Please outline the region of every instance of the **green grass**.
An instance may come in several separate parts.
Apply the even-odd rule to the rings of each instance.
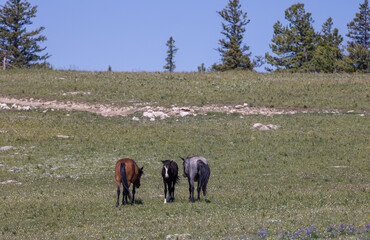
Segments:
[[[269,234],[270,239],[279,238],[279,233],[314,226],[322,232],[330,225],[353,224],[359,230],[369,223],[369,129],[370,123],[368,114],[300,114],[269,117],[263,116],[249,116],[242,118],[236,114],[212,114],[181,118],[170,118],[163,121],[131,121],[132,116],[117,118],[107,118],[88,113],[59,111],[44,113],[38,109],[28,112],[0,110],[0,146],[13,146],[19,148],[0,152],[0,181],[11,179],[24,183],[20,185],[0,185],[0,239],[163,239],[170,234],[190,234],[193,239],[257,238],[258,230],[264,228]],[[174,203],[163,204],[163,186],[161,178],[161,159],[175,159],[179,164],[182,175],[182,165],[179,157],[202,155],[210,161],[211,173],[208,189],[210,203],[203,202],[188,203],[188,187],[186,179],[182,178],[176,190],[176,199]],[[116,192],[114,176],[114,163],[122,157],[132,157],[144,171],[141,188],[137,190],[137,197],[143,204],[115,208]],[[57,77],[67,75],[83,77],[94,76],[96,82],[88,82],[93,85],[114,77],[139,76],[153,79],[172,75],[152,74],[123,74],[56,72]],[[42,82],[33,90],[25,86],[34,80],[27,79],[27,84],[10,93],[21,97],[20,88],[26,89],[24,96],[51,98],[55,89],[62,89],[60,85],[46,90],[41,89]],[[339,76],[345,84],[354,84],[347,88],[365,93],[359,88],[368,88],[367,81],[351,80],[349,75]],[[256,122],[280,125],[281,129],[274,131],[261,131],[249,129]],[[245,75],[237,73],[236,77],[244,78],[261,76],[264,84],[271,82],[271,87],[280,87],[274,80],[268,81],[269,75]],[[193,75],[205,81],[216,81],[217,74]],[[119,100],[118,93],[108,97],[102,92],[104,101]],[[18,81],[28,76],[24,73],[9,73]],[[155,101],[156,97],[144,94],[140,101]],[[221,99],[227,103],[227,96],[213,95],[212,102]],[[186,102],[187,97],[170,96],[178,102]],[[30,72],[31,77],[39,74],[40,78],[48,75],[41,72]],[[359,99],[358,109],[367,108],[366,103]],[[85,96],[78,96],[84,101],[98,101]],[[221,91],[231,91],[225,81]],[[199,103],[201,95],[195,94],[195,99],[193,104]],[[367,232],[353,237],[364,238],[369,236]],[[58,134],[71,136],[67,139],[57,138]],[[311,82],[322,81],[312,74]],[[145,85],[146,91],[153,85],[150,80],[146,80],[149,86]],[[181,79],[174,92],[179,91]],[[331,83],[341,81],[325,79]],[[170,100],[157,100],[162,104]],[[139,96],[141,89],[133,92]],[[240,101],[237,93],[234,101]],[[120,100],[124,102],[132,97],[128,97]],[[327,105],[318,102],[317,107]]]
[[[119,73],[101,72],[52,71],[1,71],[0,76],[0,95],[7,96],[50,99],[67,101],[69,100],[93,103],[114,103],[118,105],[125,105],[134,102],[149,102],[160,105],[182,104],[187,105],[222,104],[240,104],[247,103],[251,105],[276,106],[290,106],[314,108],[337,108],[345,110],[370,110],[369,83],[369,76],[364,74],[268,74],[248,72],[208,73]],[[76,95],[62,94],[71,92],[81,92]],[[88,92],[92,94],[82,94]]]
[[[132,116],[109,118],[84,112],[48,111],[37,109],[30,111],[0,110],[0,146],[12,146],[18,148],[0,152],[0,181],[15,180],[23,185],[0,185],[0,239],[164,239],[171,234],[190,234],[193,239],[256,238],[263,227],[271,239],[280,238],[280,232],[295,232],[297,228],[316,227],[321,238],[331,237],[325,228],[330,225],[351,224],[357,228],[354,236],[343,233],[336,238],[369,238],[369,232],[361,232],[369,222],[370,183],[369,148],[369,75],[326,74],[267,74],[238,72],[230,73],[120,73],[57,71],[0,71],[0,96],[94,103],[113,103],[121,105],[143,102],[164,106],[168,105],[241,104],[272,106],[288,106],[366,111],[365,116],[353,113],[337,114],[306,114],[266,116],[246,116],[208,113],[194,117],[174,118],[152,122],[148,120],[132,121]],[[210,203],[203,202],[188,203],[188,187],[186,179],[182,178],[176,190],[176,199],[174,203],[163,204],[163,186],[161,176],[161,159],[176,159],[182,176],[181,157],[200,155],[209,159],[211,174],[208,189]],[[144,171],[141,188],[137,190],[137,197],[142,204],[115,208],[116,190],[114,176],[114,163],[122,157],[132,157]],[[250,130],[251,126],[257,122],[282,126],[278,131]],[[69,92],[82,92],[76,95],[62,95]],[[67,139],[56,137],[65,134]]]

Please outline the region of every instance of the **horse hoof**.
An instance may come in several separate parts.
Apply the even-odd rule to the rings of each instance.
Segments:
[[[164,199],[164,203],[167,203],[167,201],[168,200]]]

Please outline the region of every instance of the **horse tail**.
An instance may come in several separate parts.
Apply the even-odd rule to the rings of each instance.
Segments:
[[[177,184],[178,183],[180,179],[178,175],[178,173],[175,179],[175,184]]]
[[[200,186],[203,192],[204,197],[206,194],[208,181],[210,176],[210,170],[209,165],[201,161],[198,161],[199,166],[200,178],[200,182],[203,184]]]
[[[175,184],[177,184],[178,183],[180,179],[178,175],[178,166],[176,162],[174,162],[175,170],[175,175],[176,173],[175,178]]]
[[[126,171],[126,167],[125,163],[121,163],[120,168],[121,181],[123,186],[123,190],[128,196],[131,202],[131,197],[128,184],[127,180]]]

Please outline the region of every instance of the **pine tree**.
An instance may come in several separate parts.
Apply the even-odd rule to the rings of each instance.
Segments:
[[[347,50],[349,54],[347,59],[348,61],[355,71],[365,72],[369,72],[370,50],[369,52],[370,42],[370,13],[368,4],[368,0],[365,0],[363,4],[360,4],[359,13],[356,13],[356,17],[347,25],[348,29],[348,33],[346,36],[352,40],[348,42]]]
[[[169,40],[167,41],[166,45],[168,48],[167,52],[167,56],[166,60],[167,64],[163,68],[170,72],[173,72],[176,67],[175,65],[174,58],[175,53],[178,51],[178,47],[177,49],[174,44],[175,42],[172,36],[171,36]]]
[[[348,43],[353,44],[358,44],[365,48],[369,49],[370,43],[370,13],[368,4],[368,0],[365,0],[363,4],[360,4],[360,13],[356,13],[356,17],[348,24],[347,25],[348,29],[348,33],[346,36],[353,40]]]
[[[39,34],[44,30],[44,26],[32,31],[28,32],[26,26],[31,25],[32,23],[32,18],[36,17],[37,10],[37,6],[32,6],[27,1],[19,0],[8,0],[4,6],[1,6],[0,13],[0,55],[5,57],[7,65],[17,68],[48,67],[50,66],[45,62],[50,56],[47,54],[41,54],[47,47],[40,47],[38,43],[45,41],[46,37]]]
[[[278,56],[272,56],[266,52],[265,56],[267,63],[275,67],[277,71],[286,70],[291,72],[304,71],[309,71],[308,66],[309,61],[312,59],[317,39],[312,23],[314,22],[310,13],[305,13],[304,4],[294,4],[285,11],[285,19],[289,22],[288,26],[283,26],[281,22],[279,21],[273,26],[274,30],[273,38],[270,47],[273,53],[274,53]],[[274,69],[266,69],[271,71]]]
[[[206,72],[206,69],[204,63],[203,63],[199,66],[198,67],[198,72]]]
[[[343,71],[345,70],[342,62],[343,56],[340,46],[343,40],[343,36],[339,35],[339,30],[336,28],[333,29],[333,23],[332,18],[328,18],[326,22],[323,24],[321,32],[318,36],[318,44],[314,52],[312,60],[309,63],[309,69],[315,72],[321,72],[330,73]]]
[[[241,5],[238,0],[230,0],[228,5],[221,11],[217,13],[223,18],[226,23],[222,23],[223,32],[221,32],[226,38],[219,40],[219,44],[222,46],[217,49],[221,54],[221,58],[222,64],[214,64],[212,67],[213,70],[220,71],[224,71],[236,69],[245,70],[253,70],[253,65],[249,57],[251,55],[245,52],[249,50],[249,46],[243,45],[242,46],[243,34],[245,31],[245,26],[251,21],[247,19],[247,13],[243,13],[241,9]]]

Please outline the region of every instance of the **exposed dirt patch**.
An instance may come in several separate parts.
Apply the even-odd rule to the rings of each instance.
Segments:
[[[229,113],[237,113],[243,115],[266,115],[268,116],[284,114],[309,113],[317,112],[322,113],[339,113],[344,111],[337,109],[321,109],[311,108],[289,107],[273,107],[255,106],[251,107],[247,104],[239,105],[225,105],[215,104],[200,106],[179,106],[163,107],[153,106],[149,103],[133,103],[129,105],[117,107],[112,104],[91,104],[67,101],[68,102],[63,102],[55,100],[50,101],[39,99],[22,99],[6,97],[0,97],[0,103],[13,104],[23,106],[35,107],[49,109],[59,109],[91,112],[105,116],[126,116],[138,112],[161,112],[169,116],[183,116],[201,114],[212,112]]]

